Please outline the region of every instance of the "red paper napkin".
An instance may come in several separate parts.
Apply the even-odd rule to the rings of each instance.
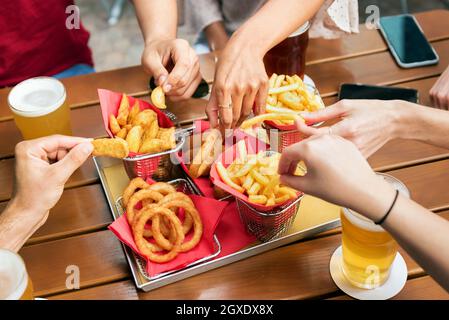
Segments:
[[[234,253],[256,242],[257,238],[249,233],[247,231],[241,220],[235,200],[233,201],[229,201],[223,213],[215,233],[220,242],[222,247],[221,252],[218,258]]]
[[[123,94],[104,89],[98,89],[98,92],[103,120],[105,129],[109,136],[114,137],[109,127],[109,115],[112,114],[115,116],[117,116],[120,104]],[[129,96],[128,97],[130,110],[134,105],[137,100],[139,103],[140,110],[150,109],[156,112],[159,126],[163,128],[169,128],[174,126],[173,122],[159,109],[154,106],[148,102]],[[140,154],[136,153],[129,153],[131,157]]]
[[[205,177],[193,178],[190,174],[188,169],[185,163],[185,159],[183,158],[182,151],[178,155],[178,159],[180,164],[182,168],[189,176],[204,195],[204,196],[214,198],[214,190],[212,181],[209,177]],[[233,138],[228,138],[230,143],[241,140],[247,138],[255,148],[266,150],[270,146],[253,136],[249,135],[243,131],[236,129],[233,134]],[[194,130],[194,134],[200,134],[204,132],[210,128],[210,125],[208,121],[198,120],[194,122],[195,129]]]
[[[228,203],[195,195],[189,195],[198,211],[203,222],[203,235],[201,240],[197,246],[188,252],[181,253],[172,261],[165,263],[155,263],[150,261],[139,252],[134,240],[133,234],[125,215],[123,215],[108,227],[124,244],[131,248],[134,252],[142,257],[146,262],[146,271],[151,277],[166,272],[180,269],[194,262],[207,256],[212,255],[215,251],[215,242],[213,236],[224,210]],[[187,241],[191,235],[185,239]]]
[[[297,130],[297,128],[295,124],[289,125],[281,125],[277,124],[273,121],[269,120],[268,119],[265,123],[281,131],[288,131]]]

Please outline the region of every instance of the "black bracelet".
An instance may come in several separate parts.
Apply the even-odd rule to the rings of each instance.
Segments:
[[[386,213],[379,221],[375,222],[376,225],[381,225],[386,219],[392,210],[397,200],[399,193],[399,192],[396,188],[396,193],[393,201],[391,205]]]

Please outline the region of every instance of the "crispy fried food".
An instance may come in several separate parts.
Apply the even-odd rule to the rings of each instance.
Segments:
[[[176,257],[177,253],[189,251],[194,248],[201,240],[203,232],[203,224],[200,216],[191,198],[183,193],[179,192],[170,184],[163,182],[159,182],[149,185],[141,178],[134,178],[126,187],[122,198],[124,203],[126,203],[126,217],[133,233],[136,244],[140,252],[152,261],[160,263],[168,261]],[[185,238],[192,228],[193,226],[193,233],[189,240],[184,242]],[[184,213],[184,220],[182,224],[178,214],[182,210]],[[143,207],[139,210],[135,207],[141,202]],[[153,238],[155,242],[150,242],[148,238]],[[167,253],[158,254],[163,250]],[[147,223],[151,221],[151,226]]]
[[[231,187],[239,192],[243,193],[244,191],[244,189],[233,181],[231,179],[227,171],[221,162],[217,162],[217,171],[223,181]]]
[[[156,202],[158,202],[163,199],[163,195],[153,190],[144,189],[135,193],[130,197],[128,202],[126,206],[126,216],[128,221],[130,225],[132,225],[135,214],[135,207],[139,202],[147,199],[151,201],[151,203]]]
[[[129,101],[127,96],[125,95],[127,94],[123,94],[122,97],[119,108],[117,117],[117,121],[119,125],[123,126],[127,124],[127,120],[129,113]]]
[[[304,121],[302,117],[298,114],[288,113],[265,113],[267,114],[262,114],[249,119],[244,121],[241,125],[241,128],[244,129],[251,127],[256,124],[269,120],[300,120]]]
[[[203,133],[202,139],[203,141],[201,148],[193,158],[191,163],[189,167],[189,173],[193,178],[197,178],[203,175],[208,173],[212,164],[215,160],[216,156],[220,153],[218,152],[221,148],[221,133],[216,129],[212,129]]]
[[[136,115],[133,120],[132,125],[133,126],[140,126],[144,128],[148,128],[151,123],[156,119],[157,119],[157,115],[153,110],[149,109],[145,109]]]
[[[92,141],[94,149],[92,155],[97,156],[107,156],[117,158],[125,158],[129,155],[129,150],[128,145],[126,141],[120,138],[116,138],[112,139],[108,138],[103,138],[101,139],[96,139]]]
[[[143,208],[143,210],[133,227],[134,238],[136,245],[140,252],[146,256],[151,261],[159,263],[164,263],[172,260],[177,256],[181,249],[182,242],[184,241],[184,233],[183,235],[181,224],[179,220],[173,212],[165,208],[157,207],[152,208]],[[176,239],[170,250],[164,254],[156,254],[154,251],[154,246],[143,237],[143,232],[148,221],[160,215],[165,217],[169,220],[170,224],[174,229],[176,233]],[[159,232],[158,237],[162,236]],[[155,231],[153,227],[153,234]]]
[[[128,203],[130,198],[137,190],[144,189],[149,189],[150,185],[141,178],[137,176],[137,178],[132,179],[128,185],[123,192],[122,199],[124,206],[127,206]]]
[[[267,153],[262,151],[257,154],[247,154],[247,150],[242,150],[238,152],[246,155],[246,162],[242,163],[237,157],[226,169],[220,161],[216,165],[217,172],[224,183],[236,190],[247,195],[249,203],[268,206],[282,205],[288,201],[298,198],[298,191],[289,187],[283,186],[280,182],[280,177],[278,173],[278,168],[280,157],[280,153]],[[303,175],[305,170],[296,170],[299,172],[294,175]],[[303,166],[303,164],[298,164],[298,168]]]
[[[117,137],[121,138],[125,140],[128,132],[129,131],[125,128],[127,127],[123,127],[116,135],[116,137]]]
[[[165,128],[160,128],[159,126],[157,113],[151,109],[140,110],[139,100],[136,100],[132,108],[129,107],[129,98],[123,93],[119,108],[117,118],[113,114],[109,115],[109,126],[113,136],[126,140],[130,152],[137,153],[157,153],[176,148],[175,127]]]
[[[127,121],[128,124],[132,124],[135,118],[140,111],[139,101],[137,99],[135,103],[133,106],[130,111],[128,116]]]
[[[199,216],[198,212],[193,205],[191,205],[185,201],[179,200],[173,200],[162,205],[162,207],[169,209],[175,207],[184,209],[186,216],[190,216],[193,221],[194,234],[190,240],[186,242],[181,245],[181,252],[185,252],[190,250],[198,244],[201,238],[203,230],[202,222]],[[172,248],[173,244],[163,237],[160,231],[159,220],[159,216],[155,216],[153,220],[152,228],[155,240],[157,244],[166,250],[170,250]],[[183,224],[183,234],[188,234],[186,231]]]
[[[297,113],[301,111],[307,111],[312,112],[325,107],[320,97],[317,93],[310,91],[298,75],[288,76],[273,74],[269,81],[269,90],[267,100],[266,113],[283,113],[290,112]],[[275,120],[274,122],[280,125],[289,125],[293,124],[293,120]]]
[[[158,133],[157,138],[162,140],[163,142],[164,140],[164,147],[167,151],[176,147],[175,131],[175,127],[170,127],[172,128],[159,128],[159,132]]]
[[[111,132],[115,135],[116,135],[120,132],[121,128],[117,121],[116,117],[112,114],[110,114],[109,119],[109,124]]]
[[[160,129],[159,128],[159,127],[157,119],[153,119],[149,125],[146,128],[143,140],[153,139],[157,138]]]
[[[145,140],[139,150],[140,153],[157,153],[161,152],[165,150],[165,142],[160,139],[148,139],[146,140]]]
[[[167,107],[165,103],[165,95],[161,87],[159,86],[152,91],[151,96],[151,100],[154,106],[155,106],[160,109],[166,109]]]
[[[152,190],[156,191],[160,193],[165,196],[172,193],[176,193],[177,192],[175,188],[171,185],[167,183],[161,182],[156,182],[156,183],[149,185],[149,189]],[[186,196],[189,200],[191,199]]]
[[[143,128],[140,126],[134,126],[128,133],[126,138],[126,142],[127,140],[129,146],[129,150],[136,153],[139,152],[140,147],[142,142],[141,143],[141,139],[143,134]]]

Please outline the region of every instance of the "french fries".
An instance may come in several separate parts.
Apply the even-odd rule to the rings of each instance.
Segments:
[[[302,111],[314,112],[325,107],[319,95],[310,92],[299,76],[289,76],[273,74],[269,80],[269,89],[266,108],[266,112],[271,114],[286,113],[292,113],[296,114]],[[290,125],[294,123],[294,121],[287,119],[275,119],[274,122],[279,125]]]
[[[248,201],[255,204],[269,206],[279,205],[284,203],[289,200],[294,199],[298,197],[298,192],[294,189],[280,184],[280,177],[277,172],[280,158],[280,153],[275,153],[270,155],[264,152],[260,152],[256,155],[252,154],[247,154],[246,145],[238,145],[239,154],[244,154],[246,158],[245,162],[241,161],[240,157],[237,157],[226,169],[221,162],[216,162],[216,169],[222,181],[229,186],[239,192],[248,196]]]
[[[120,155],[125,154],[121,145],[126,144],[127,152],[125,158],[129,152],[140,153],[157,153],[172,149],[176,147],[175,131],[175,127],[167,128],[160,128],[156,112],[150,109],[141,110],[137,99],[131,109],[128,97],[123,94],[118,113],[116,118],[112,113],[109,117],[109,126],[111,131],[115,138],[122,140],[120,143],[115,142],[110,144],[110,146],[118,146],[121,148]],[[106,156],[108,152],[103,152]]]
[[[302,117],[301,118],[298,114],[290,113],[265,113],[267,114],[262,114],[249,119],[244,121],[241,125],[241,129],[246,129],[264,121],[269,120],[286,120],[291,121],[300,120],[304,121]]]

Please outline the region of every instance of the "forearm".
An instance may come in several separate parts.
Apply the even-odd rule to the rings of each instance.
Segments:
[[[448,256],[449,248],[449,221],[431,212],[409,199],[403,197],[399,197],[396,204],[383,225],[383,226],[412,257],[421,266],[447,290],[449,291],[449,260]]]
[[[225,29],[222,21],[216,21],[207,26],[204,30],[205,33],[208,40],[209,47],[213,50],[222,50],[226,45],[229,39],[229,37]]]
[[[156,0],[133,0],[136,9],[136,13],[145,43],[148,43],[156,39],[172,39],[176,38],[177,24],[177,4],[175,0],[166,0],[162,1]]]
[[[411,103],[403,102],[398,110],[401,115],[398,122],[397,127],[398,127],[397,134],[398,138],[417,140],[437,146],[449,149],[449,112],[447,111],[426,107]]]
[[[256,51],[262,58],[267,51],[287,37],[308,20],[312,18],[322,4],[324,0],[270,0],[253,16],[248,20],[234,33],[229,42],[231,43],[237,52],[245,48],[251,48],[250,50]]]
[[[4,212],[0,214],[0,248],[18,252],[23,245],[45,221],[47,214],[30,213],[23,209],[13,200],[11,200]]]

